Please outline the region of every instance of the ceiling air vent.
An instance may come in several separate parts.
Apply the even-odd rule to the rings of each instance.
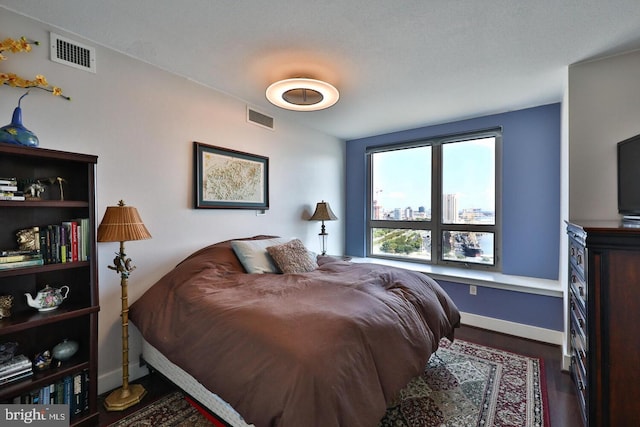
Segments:
[[[247,106],[247,121],[255,124],[262,127],[272,130],[274,129],[274,120],[273,118],[252,109]]]
[[[86,46],[74,41],[63,37],[54,33],[50,33],[50,55],[52,61],[67,65],[76,68],[95,73],[96,71],[95,48]]]

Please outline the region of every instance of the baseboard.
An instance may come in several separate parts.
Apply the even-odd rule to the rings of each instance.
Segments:
[[[98,394],[102,394],[122,386],[122,369],[120,368],[98,376]],[[148,374],[149,372],[147,366],[141,366],[138,362],[129,364],[129,381],[133,381]]]
[[[493,318],[469,313],[461,312],[461,323],[467,325],[516,336],[523,338],[530,339],[538,341],[562,346],[564,341],[564,332],[553,330]]]

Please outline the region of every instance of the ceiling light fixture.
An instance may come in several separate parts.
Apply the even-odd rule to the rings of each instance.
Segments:
[[[335,87],[328,83],[318,80],[306,78],[290,78],[273,83],[266,89],[266,97],[270,102],[279,107],[286,109],[298,111],[314,111],[324,109],[332,106],[339,100],[339,92]]]

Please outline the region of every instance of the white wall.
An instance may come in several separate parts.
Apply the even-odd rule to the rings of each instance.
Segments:
[[[617,220],[621,217],[617,211],[617,175],[616,144],[620,141],[640,133],[640,50],[595,61],[569,66],[569,219],[582,219]]]
[[[221,240],[260,234],[271,234],[300,237],[311,250],[320,251],[318,239],[319,224],[306,221],[317,201],[326,200],[340,219],[344,218],[344,143],[336,138],[275,118],[275,130],[271,131],[246,122],[246,104],[241,101],[102,47],[97,46],[97,73],[93,74],[49,61],[47,26],[0,8],[0,38],[25,36],[43,42],[29,54],[8,54],[9,59],[0,63],[0,72],[13,72],[27,78],[43,73],[51,84],[59,86],[73,99],[69,102],[39,90],[33,90],[22,102],[23,124],[39,136],[40,147],[98,155],[97,193],[98,217],[102,217],[107,206],[116,204],[120,199],[137,208],[154,239],[127,243],[125,248],[137,267],[130,277],[129,297],[132,302],[174,265],[196,249]],[[263,217],[250,210],[192,210],[193,189],[193,140],[270,157],[270,208]],[[119,385],[121,381],[120,277],[108,268],[118,243],[103,243],[98,245],[100,299],[99,334],[99,391],[103,392]],[[0,126],[10,123],[12,112],[24,90],[3,86],[0,91]],[[329,253],[343,253],[344,227],[341,220],[327,224]],[[131,378],[144,373],[136,367],[140,350],[140,336],[134,327],[130,339]],[[55,28],[56,33],[90,46],[90,42]]]

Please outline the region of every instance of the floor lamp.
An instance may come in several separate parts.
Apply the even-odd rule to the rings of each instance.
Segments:
[[[332,211],[328,203],[323,200],[323,201],[317,203],[315,211],[309,220],[312,221],[321,221],[321,231],[319,234],[322,244],[322,255],[326,255],[326,247],[328,234],[326,231],[324,221],[337,220],[336,215]]]
[[[128,370],[129,361],[128,354],[128,279],[130,272],[135,269],[130,258],[126,258],[124,247],[124,242],[151,238],[150,234],[143,223],[135,207],[126,206],[121,199],[118,205],[108,207],[98,228],[97,235],[97,242],[120,242],[120,249],[113,261],[114,265],[107,266],[121,276],[121,293],[122,307],[121,311],[122,329],[122,362],[123,376],[122,387],[115,390],[106,397],[104,405],[108,411],[122,411],[140,402],[146,391],[142,385],[136,384],[130,385]]]

